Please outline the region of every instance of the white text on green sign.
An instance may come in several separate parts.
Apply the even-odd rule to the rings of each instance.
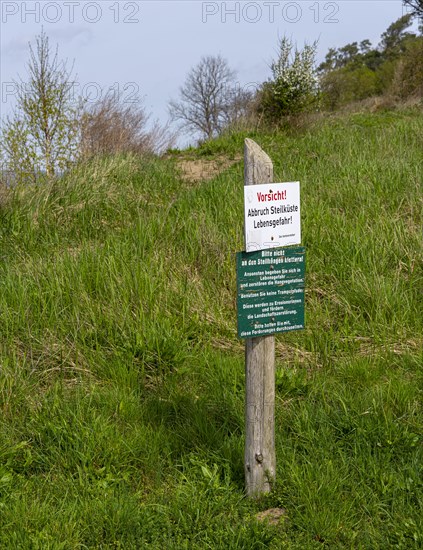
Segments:
[[[304,294],[305,272],[305,249],[302,247],[284,248],[285,249],[263,250],[258,252],[237,254],[237,298],[238,320],[238,337],[243,338],[248,338],[295,330],[304,329]]]

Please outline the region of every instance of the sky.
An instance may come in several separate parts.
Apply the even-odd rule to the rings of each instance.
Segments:
[[[278,40],[285,35],[300,47],[318,40],[317,61],[321,63],[330,47],[340,47],[348,43],[368,39],[376,46],[387,27],[406,12],[401,0],[273,1],[168,1],[84,0],[42,1],[0,0],[1,17],[0,28],[0,75],[1,87],[0,116],[5,117],[13,111],[15,91],[13,80],[19,77],[26,81],[26,66],[29,56],[28,42],[34,44],[36,36],[44,29],[53,47],[58,46],[59,58],[67,60],[69,68],[74,67],[73,74],[75,95],[79,94],[90,101],[101,98],[111,87],[125,102],[142,101],[146,111],[163,124],[168,120],[168,101],[178,98],[178,92],[190,69],[198,63],[203,55],[222,55],[236,72],[238,85],[254,87],[272,76],[269,67],[277,52]]]

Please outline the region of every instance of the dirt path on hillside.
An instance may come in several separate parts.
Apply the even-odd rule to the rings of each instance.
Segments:
[[[210,180],[241,160],[241,156],[232,159],[222,156],[210,160],[202,159],[181,159],[178,163],[178,165],[181,170],[183,179],[190,183],[194,183],[206,180]]]

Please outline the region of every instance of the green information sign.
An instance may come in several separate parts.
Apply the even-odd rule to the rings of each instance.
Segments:
[[[237,253],[237,290],[238,338],[250,338],[305,328],[304,327],[305,247],[289,247],[272,249],[246,253],[242,252]]]

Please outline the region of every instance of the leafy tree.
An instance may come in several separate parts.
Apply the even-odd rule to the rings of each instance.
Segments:
[[[334,48],[330,48],[327,53],[325,57],[325,61],[320,64],[316,70],[320,73],[326,73],[334,70],[338,67],[338,63],[339,57],[338,50]]]
[[[338,49],[330,48],[325,58],[325,61],[320,64],[317,71],[321,74],[325,74],[331,71],[342,68],[347,67],[351,70],[365,66],[374,71],[383,61],[382,54],[377,50],[371,48],[371,43],[367,38],[359,43],[354,42]]]
[[[386,60],[397,57],[405,51],[405,46],[407,39],[415,36],[415,35],[406,31],[406,29],[410,27],[412,23],[412,14],[406,14],[391,24],[381,36],[380,48]]]
[[[318,101],[318,81],[315,66],[315,58],[317,43],[310,45],[306,44],[302,50],[295,49],[291,41],[285,37],[280,40],[278,58],[271,63],[272,79],[264,84],[262,89],[259,108],[268,120],[277,121],[283,116],[295,114],[306,111],[316,106]]]
[[[365,39],[361,41],[359,47],[361,53],[365,55],[371,51],[371,47],[372,45],[369,39]]]
[[[362,55],[362,64],[366,66],[369,69],[373,71],[377,71],[381,66],[384,62],[384,57],[382,53],[377,49],[370,49]]]
[[[244,114],[250,99],[250,94],[235,85],[235,72],[231,70],[226,60],[219,56],[204,56],[200,61],[189,73],[183,85],[180,89],[180,101],[170,101],[169,109],[172,120],[181,122],[181,127],[194,134],[199,133],[202,138],[209,139],[218,134],[226,127]]]
[[[67,70],[66,63],[58,60],[58,49],[52,53],[47,35],[43,31],[36,39],[35,50],[29,43],[30,57],[27,67],[28,71],[28,81],[15,81],[17,92],[17,105],[14,115],[3,121],[1,133],[2,155],[7,169],[14,174],[16,181],[34,181],[43,172],[49,179],[68,167],[78,154],[79,121],[82,105],[72,97],[73,83],[71,79],[71,71]]]
[[[348,65],[350,63],[354,61],[362,56],[359,56],[360,52],[359,47],[357,42],[353,42],[342,47],[338,50],[341,58],[341,62],[342,66]]]
[[[415,44],[416,36],[407,30],[412,22],[412,14],[407,14],[392,23],[382,35],[378,48],[372,48],[369,40],[364,40],[359,43],[355,42],[337,49],[331,48],[328,52],[324,62],[319,66],[320,82],[323,104],[332,109],[350,102],[385,93],[391,93],[396,96],[402,97],[413,90],[419,89],[419,81],[418,72],[408,77],[409,85],[401,85],[401,75],[409,74],[410,60],[419,51],[419,47]],[[415,64],[419,68],[419,62],[416,57]],[[392,87],[395,79],[395,93]]]

